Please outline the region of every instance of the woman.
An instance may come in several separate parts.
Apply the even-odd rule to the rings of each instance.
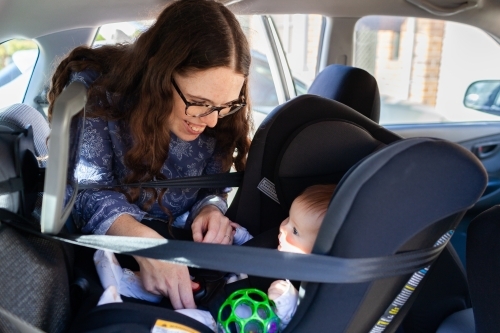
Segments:
[[[80,181],[99,184],[134,183],[224,172],[228,172],[233,164],[238,171],[244,169],[250,143],[249,136],[251,121],[247,102],[248,92],[247,82],[251,57],[247,40],[235,16],[221,4],[214,1],[183,0],[174,2],[163,10],[156,22],[131,45],[103,46],[99,48],[78,47],[67,56],[56,69],[49,94],[49,118],[55,99],[69,82],[79,80],[88,86],[87,117],[78,170]],[[163,219],[178,227],[191,228],[194,241],[231,244],[233,232],[230,222],[223,214],[227,208],[224,191],[212,189],[150,189],[128,188],[122,191],[104,190],[87,190],[78,195],[73,214],[77,226],[85,233],[160,238],[161,234],[144,224],[149,220]],[[143,286],[150,292],[168,296],[175,309],[195,307],[191,290],[197,286],[191,282],[187,267],[135,256],[139,265]]]

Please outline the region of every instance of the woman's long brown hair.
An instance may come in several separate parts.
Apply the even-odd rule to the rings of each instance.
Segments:
[[[161,172],[161,168],[168,156],[170,139],[169,120],[173,105],[173,90],[171,79],[173,73],[186,74],[190,72],[219,67],[227,67],[248,78],[251,57],[248,42],[234,14],[219,2],[208,0],[178,0],[167,6],[161,13],[154,24],[132,44],[102,46],[94,49],[87,47],[77,47],[59,64],[52,78],[51,87],[48,94],[50,119],[54,101],[64,88],[72,73],[90,69],[101,75],[88,90],[88,105],[92,106],[89,116],[125,122],[129,126],[133,144],[124,156],[125,165],[130,171],[124,182],[131,183],[165,179]],[[217,150],[221,153],[221,160],[224,170],[228,171],[233,164],[238,171],[244,170],[250,143],[249,135],[252,125],[250,107],[247,103],[245,109],[225,118],[220,119],[214,128],[205,130],[206,134],[215,138]],[[127,196],[131,202],[136,201],[140,193],[138,188],[128,190]],[[147,206],[158,200],[158,193],[150,188],[153,195]],[[245,82],[242,92],[248,104],[248,88]]]

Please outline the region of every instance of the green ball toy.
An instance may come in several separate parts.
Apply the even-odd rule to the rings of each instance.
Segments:
[[[251,288],[236,291],[231,294],[222,305],[219,310],[217,323],[218,327],[218,333],[278,333],[280,320],[275,312],[275,305],[273,301],[269,300],[265,293],[257,289]]]

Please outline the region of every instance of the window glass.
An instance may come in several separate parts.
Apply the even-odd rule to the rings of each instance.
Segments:
[[[296,14],[290,15],[271,15],[287,58],[293,77],[295,88],[297,95],[305,94],[308,88],[316,76],[319,56],[319,52],[323,28],[325,21],[324,16],[313,14]]]
[[[30,40],[26,40],[12,39],[0,45],[0,109],[7,106],[17,103],[22,103],[35,64],[38,57],[38,48],[36,43]]]
[[[250,96],[251,105],[254,112],[254,121],[258,125],[270,111],[279,104],[276,90],[267,56],[268,50],[267,40],[264,33],[261,21],[261,16],[257,15],[240,15],[238,19],[249,41],[251,48],[252,61],[249,78]],[[143,31],[149,27],[154,21],[139,21],[137,22],[128,22],[109,24],[101,27],[94,42],[94,48],[105,44],[126,43],[133,42],[136,37]]]
[[[354,66],[365,69],[377,79],[381,97],[381,124],[443,123],[454,122],[500,120],[499,116],[471,109],[464,106],[464,98],[468,87],[474,82],[482,80],[500,80],[500,67],[497,62],[500,57],[500,45],[489,35],[480,29],[467,25],[439,20],[417,18],[378,16],[368,16],[359,20],[355,26]]]

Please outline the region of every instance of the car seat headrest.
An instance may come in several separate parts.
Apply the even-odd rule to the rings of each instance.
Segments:
[[[294,199],[307,187],[319,183],[338,183],[347,170],[363,158],[379,148],[385,145],[371,136],[366,130],[353,123],[338,119],[322,119],[304,125],[292,135],[289,141],[284,146],[278,160],[278,167],[276,181],[276,191],[281,204],[290,207]]]
[[[434,224],[441,220],[445,221],[457,213],[462,214],[476,202],[483,192],[487,182],[487,175],[483,166],[471,152],[456,144],[442,140],[426,138],[414,138],[396,142],[367,157],[348,172],[338,186],[326,214],[315,245],[314,252],[344,257],[367,257],[393,254],[405,244],[410,244],[413,237],[428,228],[434,228],[431,234],[438,238],[447,231],[453,223],[458,223],[459,219],[450,220],[442,226],[443,230],[437,230]],[[424,239],[431,247],[437,239]]]
[[[352,108],[367,117],[378,123],[380,116],[380,99],[378,87],[376,80],[371,74],[364,70],[359,68],[348,66],[335,64],[327,67],[318,74],[312,83],[308,90],[308,94],[313,94],[338,101]]]
[[[308,186],[320,183],[337,183],[349,168],[367,155],[380,148],[401,138],[346,105],[336,101],[319,96],[306,94],[297,97],[275,108],[260,125],[253,139],[249,152],[243,184],[236,204],[232,204],[229,211],[229,216],[240,222],[252,233],[256,234],[276,227],[287,216],[293,198]],[[247,205],[253,209],[246,209]]]

